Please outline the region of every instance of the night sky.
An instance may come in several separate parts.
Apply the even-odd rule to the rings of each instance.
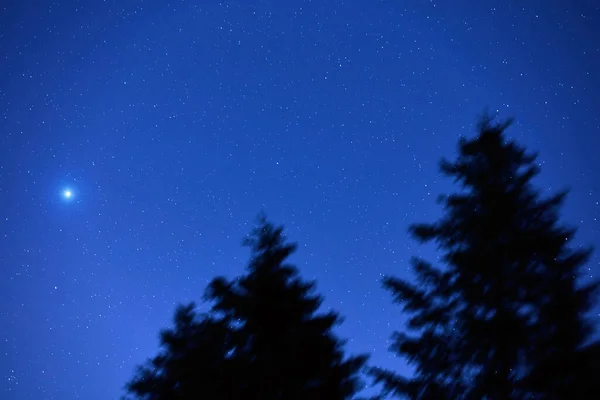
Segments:
[[[0,398],[7,400],[74,399],[117,399],[136,366],[158,351],[158,330],[169,326],[177,303],[200,300],[205,286],[216,274],[231,277],[244,272],[250,251],[240,245],[261,210],[301,246],[293,258],[305,279],[316,279],[327,306],[339,310],[346,319],[339,331],[351,352],[372,352],[371,363],[407,372],[405,363],[387,351],[391,331],[402,328],[401,309],[379,285],[383,274],[409,277],[409,257],[419,255],[435,262],[436,252],[409,239],[408,224],[432,221],[441,214],[435,197],[456,188],[438,174],[438,159],[455,156],[458,137],[475,134],[475,121],[485,107],[518,120],[508,133],[531,150],[540,151],[541,176],[535,181],[545,193],[571,187],[562,220],[581,228],[575,243],[600,246],[600,156],[600,3],[595,0],[468,1],[464,0],[330,1],[116,1],[5,1],[0,11],[0,380]],[[587,275],[600,274],[600,256],[594,255]]]

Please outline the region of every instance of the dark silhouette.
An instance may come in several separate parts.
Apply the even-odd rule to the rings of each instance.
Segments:
[[[197,316],[193,310],[193,305],[181,308],[177,312],[175,329],[162,333],[162,343],[165,350],[147,366],[140,369],[137,376],[126,388],[139,399],[272,399],[291,400],[298,399],[331,400],[352,398],[360,388],[358,374],[366,360],[365,356],[344,358],[343,344],[331,331],[341,320],[337,313],[317,314],[323,298],[313,294],[315,283],[301,280],[295,267],[284,263],[295,250],[297,245],[286,242],[282,232],[284,228],[272,226],[261,214],[258,227],[244,243],[252,249],[252,257],[246,274],[231,282],[219,277],[208,286],[205,296],[213,305],[209,315]]]
[[[127,386],[127,391],[138,399],[158,400],[169,399],[177,400],[194,399],[229,399],[242,398],[237,379],[240,373],[238,364],[230,355],[234,348],[233,333],[225,323],[207,315],[197,315],[194,309],[196,305],[192,303],[186,306],[179,306],[175,314],[175,328],[161,332],[161,344],[163,348],[160,354],[143,366],[139,367],[136,376]]]
[[[600,341],[596,341],[588,345],[576,349],[569,354],[563,347],[568,347],[559,342],[560,354],[549,353],[550,357],[544,357],[536,363],[537,366],[524,381],[535,399],[562,400],[562,399],[587,400],[600,398]]]
[[[417,368],[412,380],[396,376],[393,372],[372,368],[376,382],[383,383],[384,393],[412,399],[477,399],[502,400],[528,398],[555,399],[585,399],[578,389],[592,390],[593,383],[583,363],[598,365],[598,346],[583,350],[592,328],[584,316],[591,306],[595,283],[582,286],[577,284],[580,270],[589,257],[590,249],[573,250],[568,247],[575,231],[558,225],[558,213],[566,192],[545,199],[531,186],[531,179],[539,173],[535,154],[530,154],[514,142],[505,140],[504,132],[511,122],[494,123],[492,118],[484,117],[480,123],[478,136],[472,140],[460,139],[458,159],[453,162],[441,160],[441,172],[462,185],[460,193],[440,197],[446,213],[438,223],[411,225],[411,234],[421,242],[436,242],[443,251],[442,261],[447,268],[439,269],[420,259],[412,260],[417,284],[386,276],[383,283],[410,316],[407,327],[413,334],[397,333],[391,350],[404,357]]]
[[[319,315],[315,314],[323,299],[312,294],[315,283],[300,280],[296,267],[284,263],[296,249],[296,244],[286,243],[282,233],[283,227],[273,227],[262,215],[259,219],[259,226],[245,242],[252,250],[253,256],[248,269],[248,274],[233,282],[228,282],[223,278],[214,279],[207,292],[207,298],[215,302],[213,311],[223,314],[228,320],[239,321],[238,336],[240,340],[237,344],[236,353],[249,366],[244,382],[248,398],[265,399],[350,399],[357,391],[359,382],[357,374],[366,360],[365,356],[344,359],[342,344],[332,333],[332,328],[341,321],[336,312]]]

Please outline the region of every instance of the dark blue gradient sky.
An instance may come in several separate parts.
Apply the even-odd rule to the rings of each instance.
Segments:
[[[577,244],[599,244],[600,192],[600,4],[596,1],[533,0],[471,1],[462,0],[332,1],[78,1],[6,1],[0,8],[0,380],[0,398],[7,400],[74,399],[117,399],[135,367],[157,351],[159,329],[168,326],[177,303],[200,299],[206,283],[218,273],[231,277],[244,270],[249,252],[239,244],[262,208],[275,223],[286,225],[289,238],[301,244],[294,259],[305,278],[315,278],[328,306],[338,309],[347,319],[339,330],[352,352],[373,352],[372,363],[407,371],[405,363],[386,352],[392,330],[402,328],[402,314],[379,284],[383,274],[408,275],[408,258],[419,254],[435,261],[435,253],[409,240],[406,230],[409,223],[432,221],[440,212],[434,198],[454,187],[438,175],[437,163],[441,156],[453,157],[459,135],[472,135],[477,115],[486,107],[517,119],[509,134],[540,154],[542,173],[537,182],[545,193],[571,186],[563,220],[580,227]],[[589,265],[589,276],[600,273],[598,254]],[[62,196],[69,187],[72,198]]]

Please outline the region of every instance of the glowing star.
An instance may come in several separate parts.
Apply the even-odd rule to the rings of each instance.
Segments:
[[[66,199],[71,199],[73,196],[73,192],[71,190],[67,189],[63,191],[63,197]]]

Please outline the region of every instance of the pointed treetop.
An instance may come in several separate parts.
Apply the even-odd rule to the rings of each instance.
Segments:
[[[286,242],[286,238],[283,233],[284,227],[275,225],[269,222],[265,213],[261,211],[257,218],[257,225],[243,241],[242,244],[251,248],[253,260],[256,261],[264,259],[266,257],[271,257],[280,262],[285,259],[296,250],[297,246],[295,243],[290,243]]]

